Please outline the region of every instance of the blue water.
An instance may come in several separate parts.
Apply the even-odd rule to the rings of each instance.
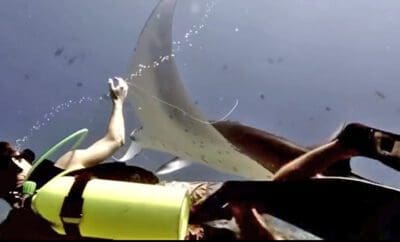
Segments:
[[[321,144],[343,122],[361,122],[400,134],[400,71],[398,67],[400,60],[400,14],[400,1],[351,0],[337,0],[318,1],[314,0],[277,1],[257,0],[219,0],[211,10],[208,6],[216,1],[187,0],[178,2],[174,24],[174,36],[177,62],[185,87],[204,113],[211,119],[222,117],[238,99],[240,104],[229,118],[286,137],[304,145]],[[111,105],[107,97],[106,78],[116,75],[125,75],[134,46],[145,21],[158,1],[140,0],[57,0],[2,0],[0,4],[0,127],[0,139],[13,141],[24,148],[30,147],[39,154],[62,138],[74,131],[85,127],[91,129],[84,146],[101,137],[105,130]],[[389,185],[400,187],[399,173],[370,160],[357,157],[351,165],[361,174]],[[195,165],[175,174],[167,175],[165,179],[212,180],[238,178],[211,170],[201,165]],[[153,170],[171,157],[155,152],[144,152],[135,163]],[[126,110],[127,132],[139,125],[129,104]],[[205,26],[186,43],[185,36],[191,29],[198,28],[201,24]]]

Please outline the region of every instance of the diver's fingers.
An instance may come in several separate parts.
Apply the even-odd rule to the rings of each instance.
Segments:
[[[128,88],[128,83],[124,80],[123,79],[122,85],[125,90],[129,89]]]
[[[118,83],[118,86],[123,86],[125,84],[125,80],[123,78],[119,77],[115,76],[117,77],[114,77],[115,81],[116,79]]]
[[[265,222],[265,221],[261,215],[260,215],[255,207],[252,207],[251,210],[253,223],[257,225],[254,227],[258,227],[258,229],[257,233],[259,234],[259,237],[265,238],[269,240],[280,240],[284,239],[275,234],[271,231],[271,227],[270,229]]]
[[[115,88],[114,80],[111,78],[110,77],[108,81],[109,87],[109,89],[110,95],[113,100],[117,99],[117,96],[115,90],[116,92],[116,86]]]
[[[250,204],[246,204],[242,202],[237,203],[231,203],[231,209],[232,213],[240,230],[240,239],[260,239],[273,240],[277,238],[268,227],[265,223],[261,215],[259,214],[254,205]]]
[[[127,83],[123,78],[119,77],[115,76],[117,77],[114,77],[115,81],[116,79],[118,83],[117,87],[118,86],[120,91],[124,91],[128,89],[128,87]]]
[[[108,81],[109,88],[110,90],[114,90],[115,88],[114,84],[113,79],[109,78]]]
[[[252,207],[251,210],[252,214],[255,219],[255,220],[260,226],[266,230],[268,230],[268,228],[262,216],[260,215],[255,207]]]
[[[280,236],[275,234],[274,234],[270,228],[267,225],[265,221],[255,207],[252,207],[251,211],[253,216],[253,217],[259,226],[264,229],[263,232],[265,237],[269,238],[269,240],[281,240],[285,239]]]

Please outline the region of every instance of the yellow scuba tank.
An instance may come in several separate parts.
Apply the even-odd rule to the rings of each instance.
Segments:
[[[143,184],[127,182],[75,176],[68,176],[68,170],[58,175],[38,190],[32,198],[31,208],[51,223],[54,230],[60,234],[77,233],[81,236],[95,238],[127,240],[146,239],[165,239],[180,240],[184,239],[188,225],[190,206],[190,199],[186,189],[166,187],[161,185]],[[28,188],[29,183],[25,183]]]

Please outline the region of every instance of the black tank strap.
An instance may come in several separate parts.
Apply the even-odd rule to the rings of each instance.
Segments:
[[[67,196],[64,200],[61,211],[60,216],[61,220],[63,223],[65,231],[67,235],[77,237],[81,237],[79,226],[82,216],[82,212],[84,199],[82,198],[82,194],[87,184],[91,179],[91,174],[86,173],[82,173],[75,176],[75,180]]]

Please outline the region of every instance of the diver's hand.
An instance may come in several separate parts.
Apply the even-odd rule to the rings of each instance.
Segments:
[[[123,102],[127,95],[128,91],[128,86],[126,82],[123,78],[119,77],[115,77],[113,78],[109,78],[108,82],[110,93],[110,95],[114,103],[117,101],[118,102]]]
[[[228,205],[229,206],[237,224],[240,230],[239,235],[239,240],[282,240],[283,238],[275,234],[272,230],[266,223],[261,215],[258,211],[255,204],[247,204],[243,202],[235,202]]]

